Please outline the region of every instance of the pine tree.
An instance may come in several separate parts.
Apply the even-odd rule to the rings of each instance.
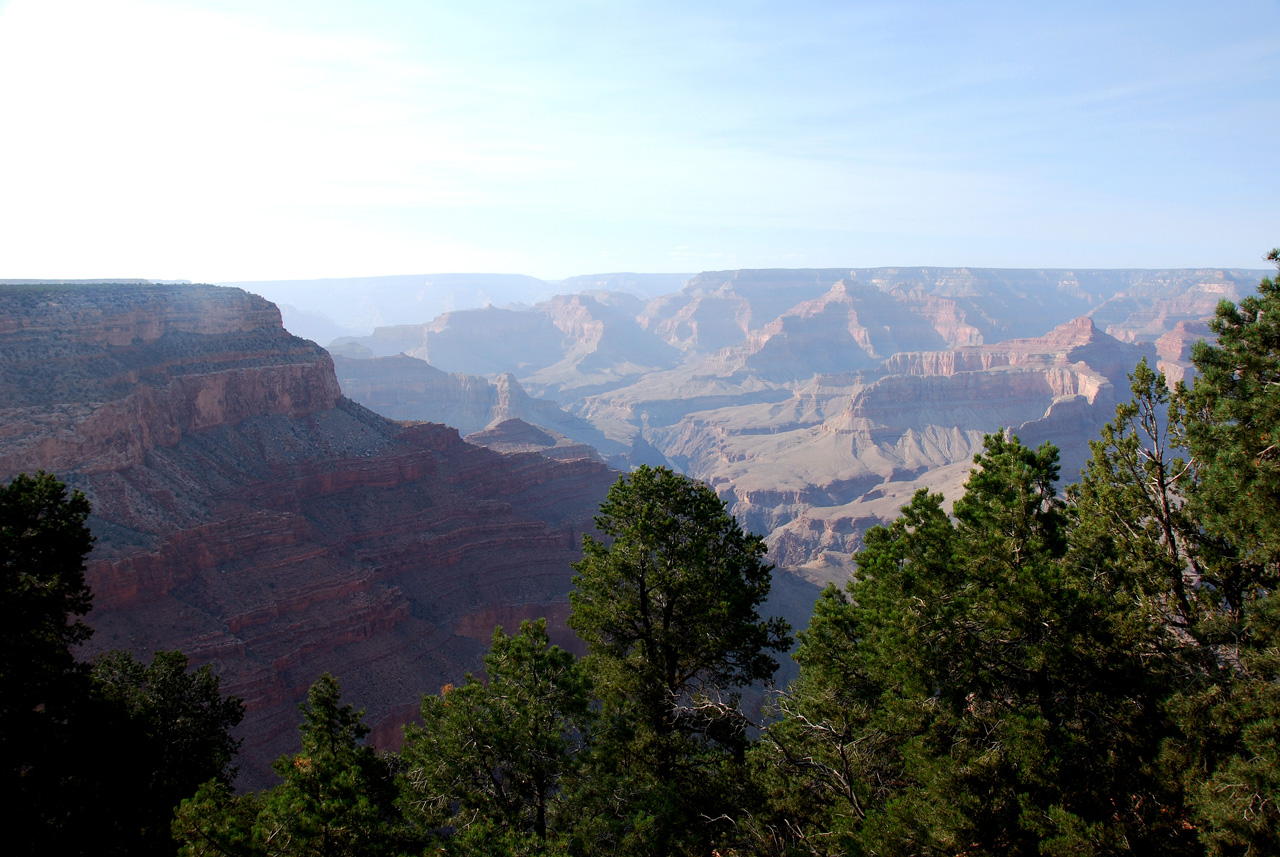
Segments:
[[[1268,853],[1280,849],[1280,695],[1280,602],[1276,593],[1280,580],[1280,281],[1265,277],[1256,294],[1236,305],[1223,301],[1211,325],[1218,342],[1196,344],[1191,357],[1199,373],[1191,388],[1176,391],[1185,409],[1185,442],[1197,479],[1187,505],[1199,527],[1195,534],[1196,590],[1202,608],[1195,636],[1203,655],[1192,664],[1190,687],[1172,701],[1184,731],[1183,760],[1190,798],[1204,842],[1213,854]],[[1267,259],[1280,265],[1280,250],[1273,250]]]
[[[566,785],[575,777],[592,719],[588,681],[571,653],[549,644],[545,618],[522,623],[519,635],[510,638],[497,628],[484,662],[487,683],[468,675],[461,687],[446,686],[439,696],[424,697],[421,709],[422,725],[408,725],[402,753],[402,801],[407,816],[422,829],[453,828],[451,845],[471,853],[544,853],[557,842],[564,843],[577,821],[564,801]]]
[[[188,658],[180,652],[157,652],[149,665],[138,661],[127,652],[111,651],[92,663],[96,715],[89,727],[92,733],[83,761],[100,776],[99,793],[86,809],[81,827],[94,828],[95,852],[109,854],[107,830],[116,829],[120,845],[116,853],[165,855],[176,852],[170,829],[174,813],[181,801],[194,795],[202,784],[211,780],[229,785],[236,774],[232,762],[241,742],[230,735],[243,718],[244,704],[236,697],[222,697],[219,680],[208,665],[188,673]]]
[[[746,743],[741,719],[735,716],[739,688],[771,677],[778,666],[769,653],[787,649],[789,629],[783,619],[763,619],[758,612],[771,587],[771,567],[762,561],[766,550],[762,538],[743,531],[711,488],[667,469],[644,467],[619,479],[601,507],[595,526],[608,541],[584,537],[584,559],[576,564],[569,624],[588,645],[587,663],[606,716],[594,753],[596,791],[588,801],[599,818],[611,816],[616,823],[602,834],[614,846],[661,854],[710,850],[710,843],[726,825]]]
[[[762,814],[760,828],[777,841],[814,853],[937,853],[996,854],[1101,853],[1178,845],[1150,808],[1149,771],[1162,737],[1158,687],[1148,682],[1139,653],[1145,643],[1128,617],[1130,602],[1115,586],[1106,569],[1070,552],[1071,516],[1054,491],[1058,452],[1048,445],[1033,451],[1001,435],[991,435],[950,518],[940,496],[920,491],[891,526],[870,530],[858,558],[859,578],[847,594],[825,592],[797,656],[803,673],[759,751],[758,767],[775,767],[772,814]]]
[[[1134,398],[1104,430],[1080,485],[1074,491],[1083,532],[1090,532],[1094,554],[1114,553],[1117,567],[1125,571],[1124,586],[1159,640],[1146,657],[1148,674],[1166,683],[1165,707],[1177,730],[1164,745],[1162,783],[1181,793],[1172,809],[1214,854],[1268,853],[1280,846],[1280,759],[1275,748],[1280,734],[1280,664],[1276,656],[1280,637],[1274,593],[1280,580],[1280,460],[1275,442],[1280,426],[1280,285],[1264,278],[1258,293],[1235,306],[1224,300],[1211,324],[1218,341],[1197,343],[1191,355],[1198,374],[1190,388],[1180,383],[1173,391],[1143,361],[1132,376]],[[1280,263],[1280,251],[1267,258]]]
[[[33,477],[21,474],[0,488],[0,778],[13,821],[8,838],[15,853],[42,853],[54,847],[75,853],[84,841],[72,822],[86,797],[85,774],[91,772],[77,762],[83,748],[80,725],[86,719],[90,688],[87,666],[75,660],[74,647],[88,639],[92,630],[77,618],[87,613],[92,599],[84,577],[85,559],[94,542],[86,522],[90,508],[81,492],[70,492],[54,476],[42,472]]]
[[[225,780],[211,779],[179,807],[171,829],[183,855],[190,857],[274,857],[278,855],[313,855],[319,857],[393,854],[407,844],[395,808],[394,776],[388,762],[362,743],[369,730],[363,722],[363,712],[340,702],[341,695],[337,680],[326,672],[311,686],[307,700],[302,705],[301,751],[278,758],[273,766],[284,782],[261,794],[233,795]]]
[[[307,701],[300,706],[303,715],[301,752],[277,759],[273,766],[285,781],[265,795],[254,829],[255,838],[267,854],[308,855],[327,857],[387,854],[394,844],[389,825],[394,797],[391,771],[363,741],[369,730],[363,722],[363,713],[349,704],[340,704],[341,693],[337,680],[326,672],[311,686]]]

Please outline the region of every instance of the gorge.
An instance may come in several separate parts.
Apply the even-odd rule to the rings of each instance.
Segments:
[[[803,627],[819,584],[848,579],[865,530],[893,518],[920,486],[957,496],[985,432],[1007,427],[1031,444],[1050,439],[1062,447],[1066,482],[1127,390],[1126,373],[1144,357],[1175,378],[1186,377],[1189,345],[1209,332],[1203,323],[1221,297],[1237,300],[1257,283],[1256,271],[988,272],[951,269],[708,272],[655,299],[593,288],[526,306],[457,310],[422,323],[405,322],[320,346],[286,332],[276,305],[237,288],[136,283],[0,286],[0,478],[46,469],[88,495],[97,544],[87,568],[95,599],[88,656],[118,646],[141,656],[176,647],[223,675],[224,689],[247,700],[241,785],[253,789],[271,780],[269,762],[295,743],[296,705],[319,672],[332,671],[366,711],[378,745],[393,746],[421,697],[477,668],[494,626],[547,615],[555,642],[577,645],[564,625],[572,567],[600,500],[620,469],[643,463],[669,465],[711,484],[740,520],[766,537],[778,570],[769,609]],[[625,276],[585,279],[586,286],[628,284]]]
[[[887,268],[705,272],[689,279],[681,290],[646,301],[633,294],[597,289],[556,296],[537,304],[452,311],[422,323],[379,327],[368,336],[340,338],[331,344],[342,388],[354,399],[394,418],[441,420],[473,433],[513,417],[593,449],[620,469],[644,463],[669,465],[713,485],[740,520],[767,537],[772,561],[818,584],[847,580],[866,528],[889,521],[921,486],[957,497],[985,432],[1006,428],[1033,445],[1049,439],[1063,449],[1063,483],[1073,481],[1088,454],[1088,443],[1128,395],[1127,373],[1144,357],[1175,381],[1188,377],[1190,344],[1210,333],[1204,323],[1221,299],[1237,300],[1252,291],[1264,272],[1217,270],[1030,270]]]

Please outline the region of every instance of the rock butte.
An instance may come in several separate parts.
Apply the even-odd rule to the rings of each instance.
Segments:
[[[1240,300],[1265,272],[1212,270],[1106,271],[886,268],[705,272],[694,277],[678,292],[649,301],[598,291],[559,296],[530,308],[459,311],[344,342],[383,358],[340,362],[339,378],[349,395],[383,413],[449,421],[465,397],[468,428],[515,418],[598,449],[615,466],[666,462],[713,485],[740,519],[768,538],[773,561],[819,583],[846,579],[866,528],[890,520],[921,486],[956,497],[985,433],[1006,427],[1033,445],[1049,439],[1063,449],[1063,481],[1074,480],[1098,431],[1128,392],[1127,373],[1145,356],[1175,380],[1188,377],[1190,344],[1209,333],[1204,323],[1221,299]],[[442,362],[452,372],[418,395],[408,378],[431,367],[409,365],[410,355]]]

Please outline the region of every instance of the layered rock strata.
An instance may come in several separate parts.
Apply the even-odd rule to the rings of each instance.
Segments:
[[[606,456],[618,456],[629,451],[625,445],[611,440],[588,421],[565,411],[553,401],[531,398],[511,373],[503,373],[491,378],[440,371],[424,360],[404,354],[394,356],[353,359],[334,353],[333,358],[339,382],[345,396],[391,419],[436,422],[456,427],[465,437],[493,438],[495,443],[502,444],[497,435],[480,434],[507,421],[516,420],[535,426],[560,439],[549,445],[563,448],[568,442],[581,448],[582,455],[591,456],[590,447]],[[613,462],[625,470],[626,458]],[[481,440],[480,445],[493,446]]]
[[[772,559],[822,583],[847,577],[866,528],[892,519],[915,490],[925,487],[955,499],[986,433],[1006,429],[1033,446],[1049,440],[1061,448],[1064,482],[1074,481],[1088,454],[1088,445],[1128,392],[1126,375],[1140,359],[1156,357],[1151,344],[1125,344],[1100,331],[1084,316],[1056,328],[1045,336],[941,351],[899,352],[872,369],[841,375],[818,376],[780,402],[724,407],[692,414],[654,433],[654,444],[688,472],[715,485],[737,516],[768,537]]]
[[[600,461],[598,452],[588,445],[576,442],[556,432],[542,429],[517,418],[512,418],[497,423],[481,431],[468,434],[465,439],[469,442],[501,453],[515,453],[532,452],[558,460],[573,460],[583,458]]]
[[[596,446],[617,464],[666,463],[714,483],[740,516],[769,537],[773,559],[820,580],[846,577],[865,528],[892,517],[918,486],[958,494],[984,432],[1010,428],[1031,444],[1050,439],[1063,449],[1063,480],[1074,479],[1099,428],[1127,394],[1126,374],[1145,355],[1173,380],[1188,379],[1190,345],[1209,332],[1203,323],[1221,299],[1239,301],[1266,272],[1221,270],[1003,270],[966,267],[704,271],[675,292],[647,302],[596,292],[557,297],[527,309],[519,324],[490,310],[458,311],[417,329],[458,372],[492,372],[492,354],[517,353],[536,357],[512,372],[544,407],[556,401],[564,411],[500,413]],[[354,343],[373,353],[384,346],[376,335]],[[522,348],[511,341],[522,329],[530,332]],[[433,359],[431,347],[413,353]],[[569,425],[564,410],[580,422]]]
[[[118,646],[146,656],[158,648],[179,648],[220,672],[226,690],[246,698],[249,713],[243,726],[242,786],[268,782],[270,760],[296,744],[297,704],[321,671],[338,674],[348,697],[365,707],[377,741],[392,741],[420,698],[476,667],[496,623],[514,627],[521,619],[548,615],[565,644],[568,583],[584,530],[616,474],[588,458],[558,463],[538,454],[503,455],[466,443],[455,429],[436,424],[398,425],[342,397],[330,358],[323,350],[284,331],[274,305],[238,290],[204,286],[0,287],[0,478],[44,468],[88,494],[97,543],[87,568],[96,603],[88,621],[97,630],[87,654]]]

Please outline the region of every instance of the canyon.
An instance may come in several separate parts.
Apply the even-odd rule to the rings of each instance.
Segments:
[[[297,705],[321,671],[340,676],[346,696],[364,708],[377,745],[395,745],[401,724],[413,717],[420,697],[478,667],[496,624],[513,631],[522,619],[548,616],[556,642],[577,646],[564,624],[572,565],[597,507],[617,475],[588,454],[559,461],[534,453],[504,455],[463,441],[456,429],[438,424],[398,424],[343,397],[326,351],[285,331],[275,305],[239,290],[214,286],[6,286],[0,295],[0,478],[45,469],[88,495],[96,544],[86,568],[95,603],[87,621],[96,630],[84,656],[119,647],[148,658],[155,649],[182,649],[197,663],[211,663],[228,691],[246,700],[240,786],[257,787],[271,780],[270,760],[296,746]]]
[[[711,484],[741,521],[767,538],[771,561],[817,584],[847,580],[866,529],[890,520],[920,487],[957,497],[985,433],[1005,429],[1033,446],[1049,440],[1061,448],[1063,483],[1073,482],[1088,457],[1088,444],[1128,394],[1127,374],[1144,358],[1174,381],[1190,378],[1190,346],[1210,333],[1206,323],[1221,299],[1236,301],[1253,291],[1265,271],[1195,270],[1015,270],[948,268],[728,270],[697,274],[676,291],[652,298],[597,287],[551,297],[534,305],[455,310],[418,323],[404,322],[331,342],[343,391],[377,411],[403,419],[456,420],[472,433],[514,418],[562,438],[560,446],[587,445],[620,470],[639,464],[666,464]],[[616,275],[586,281],[593,284],[626,283]]]
[[[96,544],[86,568],[95,597],[87,656],[115,647],[141,655],[176,647],[223,676],[224,689],[247,700],[240,787],[255,788],[271,781],[270,760],[296,746],[297,704],[321,671],[339,675],[348,698],[365,708],[378,746],[393,746],[421,697],[477,668],[495,626],[546,615],[558,644],[579,648],[565,624],[572,566],[600,501],[621,470],[643,463],[668,465],[711,484],[743,523],[766,536],[778,573],[766,611],[804,626],[819,584],[848,580],[864,531],[891,518],[919,487],[957,497],[985,432],[1007,429],[1033,445],[1049,439],[1062,448],[1064,482],[1082,467],[1089,441],[1127,395],[1126,374],[1144,357],[1176,380],[1190,377],[1189,351],[1218,302],[1251,293],[1262,271],[996,271],[917,268],[710,272],[683,278],[679,289],[647,297],[676,278],[600,275],[564,282],[579,289],[532,304],[461,309],[336,336],[325,349],[286,330],[276,305],[238,288],[137,283],[0,286],[0,479],[43,468],[89,497]],[[342,294],[321,290],[314,306],[298,288],[294,311],[324,320]],[[412,312],[356,292],[370,318]]]

